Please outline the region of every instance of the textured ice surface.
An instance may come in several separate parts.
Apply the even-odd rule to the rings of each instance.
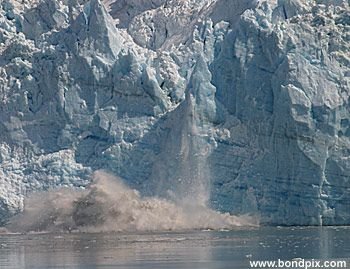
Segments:
[[[349,2],[338,0],[323,1],[287,0],[250,1],[206,0],[197,1],[171,0],[143,1],[99,0],[50,0],[34,1],[2,0],[0,6],[0,222],[5,222],[9,216],[23,209],[23,197],[30,192],[63,186],[84,187],[89,183],[89,176],[94,170],[105,169],[125,179],[128,184],[145,194],[180,199],[193,196],[215,208],[237,214],[250,213],[260,215],[262,223],[283,224],[350,224],[350,114],[349,99],[350,58],[349,51],[350,15]]]

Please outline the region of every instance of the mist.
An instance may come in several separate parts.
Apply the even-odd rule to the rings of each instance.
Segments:
[[[121,179],[102,171],[98,171],[93,174],[93,181],[86,189],[82,190],[63,188],[44,192],[34,193],[25,199],[25,207],[22,213],[12,218],[6,228],[12,232],[48,232],[71,231],[89,232],[128,231],[164,231],[206,229],[218,230],[223,229],[230,229],[241,226],[254,226],[258,224],[256,219],[246,216],[234,216],[227,213],[219,213],[209,208],[187,200],[182,204],[155,197],[142,197],[139,192],[126,186]]]

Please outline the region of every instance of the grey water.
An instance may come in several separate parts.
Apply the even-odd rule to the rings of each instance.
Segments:
[[[240,228],[230,231],[201,231],[145,233],[102,233],[24,234],[0,234],[0,269],[15,269],[28,268],[33,269],[64,268],[68,269],[127,268],[153,269],[162,268],[172,269],[185,268],[217,269],[221,268],[248,269],[250,260],[290,260],[295,258],[327,260],[328,259],[345,260],[349,269],[350,261],[350,227],[293,227],[278,227],[274,228],[263,227],[259,228]]]

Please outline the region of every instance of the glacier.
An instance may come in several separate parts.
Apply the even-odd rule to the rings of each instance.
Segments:
[[[24,209],[24,197],[34,192],[51,190],[59,187],[86,188],[94,171],[102,169],[123,178],[128,185],[145,195],[184,200],[192,198],[217,210],[238,215],[251,214],[259,217],[262,224],[277,225],[350,225],[350,1],[340,0],[155,0],[151,1],[141,0],[1,0],[0,8],[0,224],[5,224],[11,217]]]

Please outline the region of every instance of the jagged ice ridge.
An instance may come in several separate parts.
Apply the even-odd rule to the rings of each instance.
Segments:
[[[229,0],[104,0],[47,0],[37,1],[1,0],[0,16],[0,223],[5,223],[9,217],[23,209],[24,197],[31,192],[64,186],[84,188],[90,181],[90,174],[95,170],[104,169],[123,178],[131,186],[147,196],[157,195],[172,199],[180,192],[184,198],[195,195],[215,209],[236,214],[252,214],[260,216],[261,223],[295,225],[350,224],[350,52],[350,14],[349,1],[335,0],[269,0],[265,1]]]

